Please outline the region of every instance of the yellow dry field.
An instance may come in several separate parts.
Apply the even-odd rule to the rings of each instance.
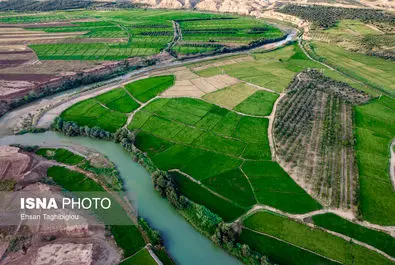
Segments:
[[[168,71],[161,71],[154,74],[174,74],[176,78],[174,86],[170,88],[163,92],[161,96],[166,97],[189,97],[200,98],[206,94],[210,93],[229,86],[236,84],[240,82],[239,80],[233,77],[226,75],[217,75],[210,77],[200,77],[187,68],[185,67],[181,67]]]
[[[217,67],[234,64],[242,62],[252,61],[253,59],[253,57],[249,56],[244,56],[242,57],[238,57],[227,60],[219,61],[214,61],[206,63],[193,65],[192,64],[191,69],[194,71],[199,71],[213,67]]]
[[[234,85],[233,85],[206,95],[203,98],[208,101],[217,105],[230,109],[232,109],[251,95],[256,92],[256,89],[253,87],[244,83],[239,83]]]

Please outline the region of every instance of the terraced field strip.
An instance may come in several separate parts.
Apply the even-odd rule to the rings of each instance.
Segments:
[[[395,93],[394,79],[391,73],[392,66],[390,62],[380,58],[347,51],[339,47],[317,42],[318,43],[313,43],[314,52],[319,56],[325,59],[325,63],[328,64],[337,70],[367,85],[377,91],[381,94],[394,97]]]
[[[382,225],[394,225],[395,210],[393,206],[395,203],[395,196],[389,172],[389,167],[390,147],[394,137],[395,127],[394,113],[395,99],[386,96],[382,96],[371,101],[367,104],[355,107],[356,139],[356,152],[359,171],[360,191],[360,209],[365,220]]]
[[[387,254],[392,261],[395,261],[394,257],[395,255],[395,239],[390,234],[386,233],[376,230],[351,222],[336,215],[332,213],[325,213],[327,214],[315,215],[311,217],[315,225],[319,226],[346,236],[367,244],[380,250]]]
[[[349,241],[322,230],[310,227],[306,225],[277,214],[269,212],[259,212],[244,220],[244,225],[255,232],[267,234],[285,241],[302,248],[307,249],[313,252],[333,260],[335,260],[343,264],[392,264],[391,260],[373,250],[364,247],[352,241]]]

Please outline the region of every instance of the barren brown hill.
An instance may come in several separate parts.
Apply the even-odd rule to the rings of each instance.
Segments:
[[[339,0],[335,1],[325,0],[307,0],[285,1],[271,1],[267,0],[263,1],[255,0],[131,0],[132,3],[147,6],[153,8],[182,9],[194,9],[204,11],[223,12],[257,16],[268,9],[271,9],[288,3],[308,5],[314,4],[315,5],[323,5],[343,7],[349,7],[362,8],[360,7],[394,10],[395,6],[395,2],[388,0],[381,0],[371,1],[363,0],[359,1],[349,0]]]

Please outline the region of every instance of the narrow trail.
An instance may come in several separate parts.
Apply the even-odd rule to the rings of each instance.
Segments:
[[[193,182],[197,183],[198,184],[203,188],[216,196],[237,206],[242,207],[242,206],[233,201],[226,197],[225,197],[222,195],[211,189],[205,185],[200,182],[202,181],[198,181],[191,176],[183,172],[178,169],[170,169],[169,172],[176,172],[182,175],[183,175]]]
[[[155,96],[155,97],[151,99],[144,103],[139,102],[141,105],[129,115],[127,121],[123,127],[123,128],[127,128],[131,122],[135,114],[145,107],[147,105],[153,101],[161,97],[157,96]]]
[[[263,87],[259,86],[260,85],[253,84],[249,82],[244,81],[240,81],[242,82],[259,90],[263,90],[269,92],[276,93],[274,94],[279,94],[279,93],[273,90]]]
[[[273,106],[271,114],[268,116],[267,117],[269,121],[268,130],[268,136],[269,144],[271,152],[272,159],[273,161],[277,161],[276,150],[275,143],[273,135],[273,126],[276,112],[278,104],[281,100],[286,94],[287,93],[280,93],[279,97],[278,97]]]
[[[375,252],[384,256],[388,259],[395,262],[395,258],[380,250],[365,243],[339,233],[328,230],[321,227],[318,228],[321,229],[326,232],[335,236],[342,238],[347,241],[351,241],[352,239],[352,243],[359,245]],[[341,263],[340,261],[337,261],[313,251],[287,241],[266,233],[254,230],[250,228],[243,226],[244,229],[251,231],[255,233],[270,237],[274,239],[278,240],[293,246],[322,257],[329,260]],[[315,228],[318,227],[310,223],[307,223],[308,227]]]
[[[317,60],[310,56],[310,55],[301,42],[303,40],[300,38],[298,38],[298,44],[301,49],[303,52],[310,60],[322,65],[323,66],[340,74],[341,75],[353,80],[354,81],[364,86],[369,86],[367,87],[372,88],[375,90],[380,93],[383,93],[383,91],[381,91],[367,85],[363,82],[338,70],[335,68],[323,62],[321,62]]]
[[[394,191],[395,189],[395,150],[394,152],[395,144],[395,139],[394,139],[391,144],[390,147],[390,169],[389,167],[390,176]]]
[[[173,38],[171,42],[169,42],[165,50],[169,52],[177,43],[178,41],[182,40],[182,34],[180,26],[178,22],[173,20],[172,19],[172,24],[174,33],[173,34]]]
[[[158,265],[163,265],[163,264],[154,252],[153,250],[152,252],[152,247],[151,243],[148,243],[145,247],[151,256]]]
[[[325,63],[319,61],[311,57],[309,53],[304,49],[306,48],[302,45],[301,40],[301,38],[298,39],[298,44],[300,48],[301,48],[304,53],[310,60],[322,65],[323,66],[329,69],[337,72],[343,75],[343,73],[342,73],[329,65]]]
[[[331,261],[337,263],[341,264],[341,262],[327,257],[315,252],[300,246],[296,245],[292,243],[281,239],[266,233],[257,231],[244,226],[242,227],[245,229],[251,231],[255,233],[263,235],[269,237],[287,244],[291,245],[295,247],[303,250],[310,253],[314,254],[323,258]]]

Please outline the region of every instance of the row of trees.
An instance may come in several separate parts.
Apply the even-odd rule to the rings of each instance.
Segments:
[[[45,1],[33,0],[7,0],[9,1],[0,2],[0,10],[9,11],[45,11],[60,10],[75,9],[84,8],[88,8],[92,6],[94,2],[90,0],[83,0],[85,1],[77,0],[49,0]]]
[[[339,20],[344,19],[355,19],[370,23],[375,22],[384,22],[392,24],[390,25],[395,25],[395,17],[390,13],[380,10],[360,8],[347,8],[327,6],[314,5],[308,6],[304,6],[292,4],[289,4],[275,11],[287,14],[296,16],[306,20],[310,21],[319,26],[323,28],[329,28],[335,25]]]
[[[183,59],[197,58],[199,57],[210,56],[227,53],[237,52],[252,49],[266,44],[273,43],[283,40],[287,38],[286,34],[281,37],[276,38],[272,39],[267,39],[263,38],[258,40],[252,41],[247,45],[245,45],[237,47],[224,47],[210,51],[196,55],[183,57],[178,59],[184,60]],[[178,54],[173,50],[172,49],[171,55],[177,57],[178,57]]]
[[[138,7],[141,5],[133,3],[129,0],[117,0],[114,2],[100,2],[92,0],[7,0],[0,3],[0,10],[9,11],[25,12],[28,11],[41,11],[39,12],[48,11],[62,10],[81,9],[101,9],[124,8],[131,8]]]
[[[153,65],[157,63],[157,59],[144,59],[134,65],[130,64],[128,60],[120,61],[118,65],[109,71],[105,71],[101,74],[85,74],[81,72],[77,73],[75,77],[62,79],[59,84],[55,86],[51,86],[44,84],[40,87],[34,90],[29,92],[29,94],[10,100],[0,100],[0,117],[9,111],[20,106],[33,101],[40,98],[55,94],[56,93],[74,88],[84,85],[95,83],[95,85],[91,87],[92,89],[103,85],[101,82],[115,77],[126,73],[130,71]]]

